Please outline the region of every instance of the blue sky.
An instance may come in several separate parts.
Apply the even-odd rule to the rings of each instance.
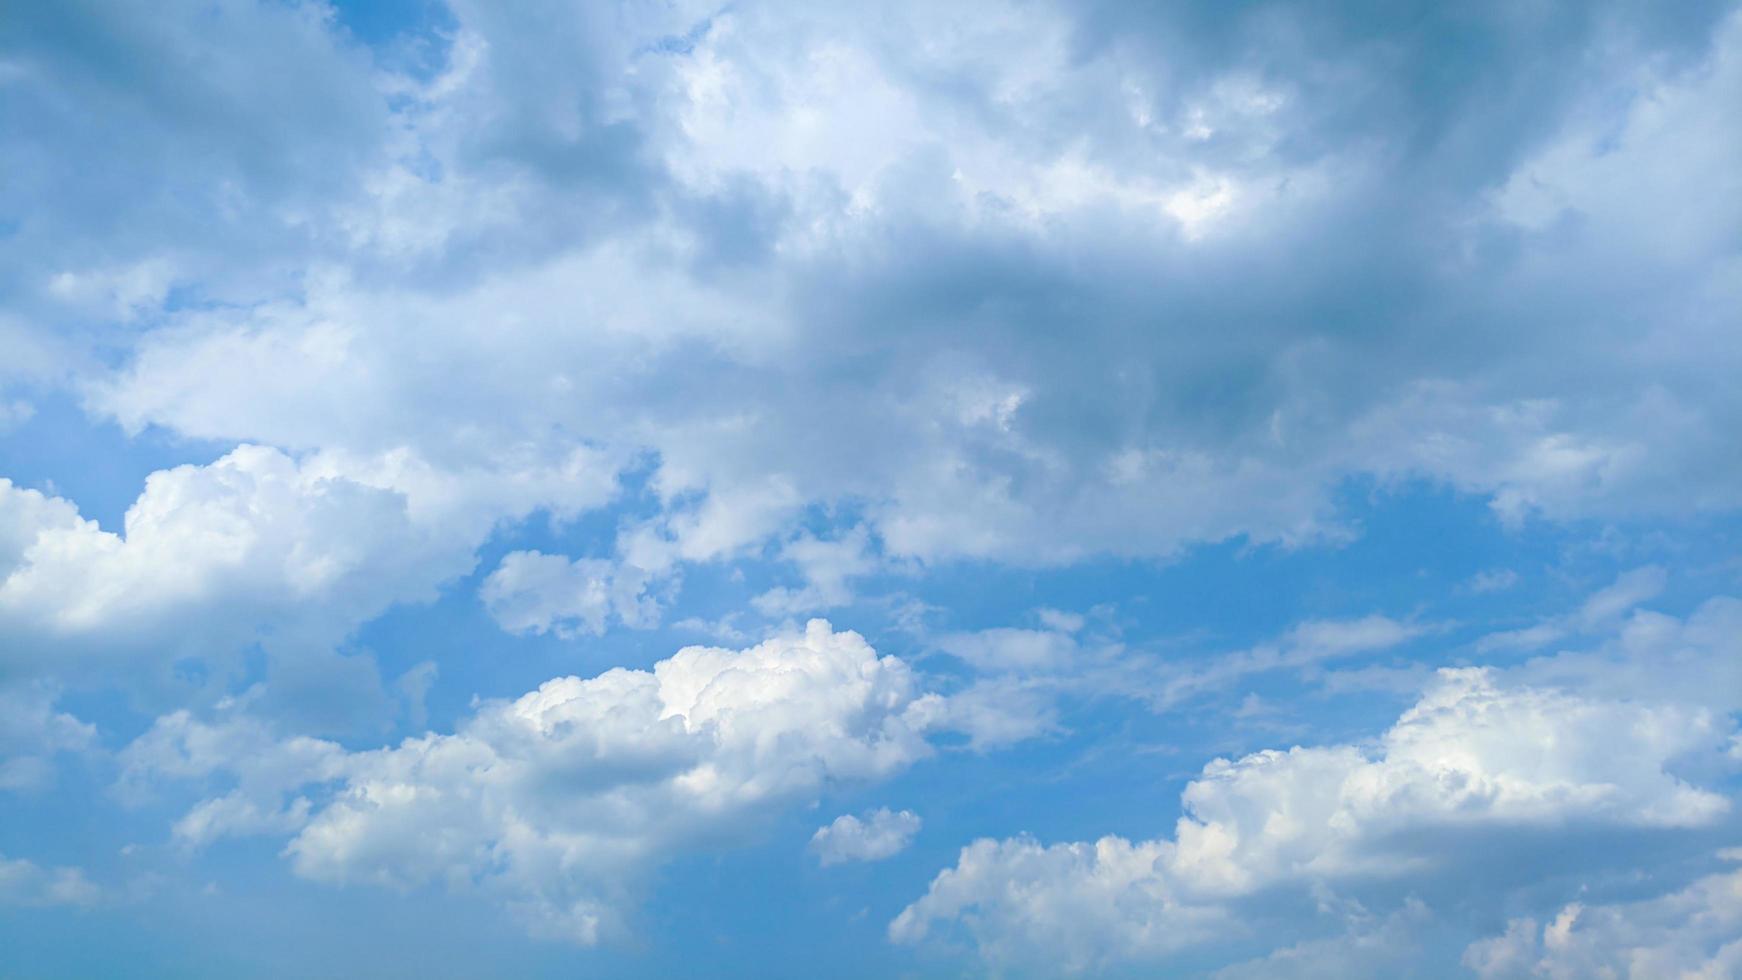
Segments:
[[[1742,964],[1742,151],[1742,11],[1733,4],[797,4],[180,1],[149,5],[25,4],[0,22],[0,976],[449,976],[1734,976]]]

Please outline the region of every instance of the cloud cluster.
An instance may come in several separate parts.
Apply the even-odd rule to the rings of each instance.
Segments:
[[[603,502],[614,492],[615,469],[600,456],[580,449],[557,461],[529,460],[522,468],[440,469],[405,451],[366,457],[315,453],[298,458],[268,447],[243,445],[207,465],[186,465],[151,473],[117,533],[81,516],[73,503],[0,480],[0,625],[12,639],[0,653],[0,677],[50,677],[67,686],[90,686],[93,665],[119,666],[147,701],[222,693],[243,674],[243,654],[253,647],[265,651],[275,694],[304,704],[330,697],[334,712],[303,711],[307,722],[345,728],[343,715],[380,709],[381,687],[372,663],[334,655],[345,636],[395,603],[430,601],[443,584],[471,570],[475,550],[499,521],[542,507],[568,515]]]
[[[1437,861],[1431,833],[1524,827],[1691,827],[1711,824],[1729,810],[1728,798],[1677,779],[1668,769],[1685,754],[1713,751],[1727,739],[1730,724],[1705,709],[1609,700],[1507,682],[1488,669],[1448,669],[1372,748],[1354,744],[1264,752],[1210,763],[1182,794],[1184,810],[1172,837],[1139,842],[1117,838],[1047,846],[1028,838],[977,841],[890,925],[890,936],[899,942],[918,942],[938,927],[964,926],[990,960],[1029,963],[1036,957],[1076,970],[1129,958],[1151,958],[1230,932],[1230,902],[1280,887],[1432,871]]]
[[[1137,5],[1117,2],[671,3],[436,3],[384,42],[321,0],[173,0],[132,8],[68,0],[0,17],[0,418],[6,439],[58,438],[36,403],[77,405],[93,423],[219,452],[151,475],[119,528],[98,527],[71,501],[0,479],[0,790],[46,786],[54,756],[91,749],[96,729],[56,706],[61,691],[117,690],[158,721],[121,755],[127,797],[182,779],[206,788],[172,835],[190,848],[233,834],[281,835],[296,873],[322,881],[479,889],[517,908],[534,931],[589,943],[620,929],[630,893],[671,853],[742,833],[769,807],[910,766],[946,728],[980,752],[1060,730],[1059,692],[1121,692],[1160,710],[1263,673],[1312,671],[1409,644],[1437,627],[1405,616],[1316,621],[1208,666],[1158,664],[1068,614],[1045,613],[1041,628],[947,633],[933,644],[973,674],[946,697],[856,637],[818,624],[740,652],[690,647],[651,668],[555,679],[515,700],[485,702],[455,730],[363,752],[320,737],[382,727],[392,702],[373,662],[345,642],[387,609],[440,597],[504,523],[623,505],[610,546],[588,557],[513,550],[484,578],[478,600],[505,631],[573,637],[655,623],[692,564],[773,556],[796,573],[748,602],[769,622],[849,605],[861,580],[960,561],[1046,567],[1102,557],[1167,560],[1208,541],[1313,544],[1360,534],[1343,490],[1421,481],[1482,499],[1502,522],[1733,514],[1742,495],[1741,391],[1742,15],[1727,3]],[[1735,739],[1742,602],[1713,600],[1683,620],[1633,609],[1668,581],[1648,567],[1575,611],[1477,641],[1475,652],[1534,651],[1613,632],[1616,639],[1516,667],[1446,671],[1378,740],[1218,759],[1190,784],[1172,836],[1048,845],[1026,838],[974,842],[891,927],[902,941],[963,926],[994,959],[1080,967],[1169,952],[1238,928],[1234,905],[1285,889],[1434,868],[1424,837],[1522,827],[1708,827],[1730,804],[1680,764]],[[1662,902],[1520,924],[1469,954],[1481,968],[1577,971],[1635,949],[1640,969],[1724,969],[1729,952],[1647,927],[1680,909],[1726,923],[1722,875]],[[819,830],[820,857],[877,857],[910,838],[918,818],[881,811]],[[28,903],[84,901],[78,874],[0,858],[0,893]],[[399,680],[414,717],[439,667],[427,660]],[[1402,913],[1362,925],[1386,944],[1410,923]],[[1465,587],[1495,597],[1515,580],[1491,570]]]
[[[485,702],[451,734],[430,734],[375,751],[346,752],[333,743],[306,738],[276,739],[247,717],[203,723],[180,713],[162,718],[125,753],[132,783],[228,774],[237,788],[199,804],[177,824],[177,837],[194,845],[229,834],[290,833],[285,852],[297,874],[319,881],[410,888],[432,883],[483,890],[514,909],[533,933],[589,944],[624,928],[625,905],[646,873],[680,850],[732,841],[769,808],[847,782],[885,778],[929,754],[916,680],[902,660],[878,656],[862,638],[816,619],[799,633],[781,635],[742,651],[690,646],[644,670],[613,669],[592,678],[559,677],[512,701]]]
[[[1739,27],[1709,11],[1672,19],[1613,4],[1585,16],[1533,13],[1544,48],[1527,59],[1504,44],[1522,25],[1492,9],[1454,25],[1503,58],[1474,74],[1411,31],[1396,61],[1352,13],[1305,20],[1282,4],[1206,17],[994,2],[943,11],[907,3],[876,15],[771,5],[721,11],[681,4],[608,15],[554,9],[539,33],[465,2],[424,64],[378,63],[316,16],[227,3],[210,42],[191,27],[203,14],[172,5],[156,24],[112,23],[110,43],[149,59],[170,45],[248,51],[274,36],[273,59],[319,66],[309,93],[271,93],[284,129],[213,127],[210,114],[259,87],[225,84],[245,62],[231,52],[172,115],[122,118],[124,97],[140,80],[49,50],[18,59],[29,125],[12,144],[41,201],[100,199],[87,184],[226,187],[134,202],[110,215],[110,256],[77,254],[97,239],[21,202],[21,324],[80,321],[83,295],[140,310],[119,371],[91,370],[82,387],[96,412],[201,437],[366,453],[405,447],[434,460],[508,443],[558,454],[577,440],[655,454],[666,534],[687,559],[771,535],[797,505],[855,502],[890,555],[1051,562],[1097,553],[1152,556],[1231,536],[1296,541],[1343,533],[1330,492],[1350,476],[1423,477],[1486,496],[1509,518],[1726,508],[1742,478],[1716,451],[1739,417],[1723,335],[1736,294],[1731,196],[1683,189],[1731,187]],[[212,144],[198,168],[163,185],[160,155],[88,153],[105,165],[84,176],[39,163],[69,150],[49,93],[76,84],[149,147],[197,135]],[[1578,84],[1592,50],[1642,66],[1611,84]],[[1528,66],[1553,82],[1509,87],[1497,113],[1488,93]],[[235,216],[217,233],[195,221],[213,210]],[[174,288],[214,300],[170,305]],[[1398,85],[1416,63],[1444,69]],[[76,47],[86,24],[53,36]]]

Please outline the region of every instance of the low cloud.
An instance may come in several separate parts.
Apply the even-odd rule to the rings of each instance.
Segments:
[[[887,808],[879,808],[858,816],[847,814],[818,829],[811,839],[810,848],[823,866],[855,861],[866,862],[886,859],[906,849],[920,829],[922,820],[910,810],[892,811]]]
[[[1710,826],[1731,809],[1728,798],[1672,776],[1669,765],[1690,752],[1714,752],[1729,738],[1730,723],[1704,708],[1610,700],[1511,682],[1490,669],[1447,669],[1376,743],[1272,750],[1211,762],[1182,793],[1184,812],[1172,836],[1137,842],[1110,835],[1092,843],[1043,844],[1029,837],[976,841],[890,924],[896,942],[917,943],[939,931],[965,930],[988,960],[1001,964],[1046,962],[1076,972],[1130,959],[1151,959],[1230,935],[1235,916],[1228,903],[1279,888],[1354,879],[1431,873],[1446,857],[1429,845],[1410,845],[1423,831],[1504,832],[1518,827],[1613,826],[1646,829]]]
[[[592,678],[559,677],[512,701],[486,701],[452,733],[409,738],[396,747],[352,752],[320,739],[274,737],[265,724],[242,713],[201,723],[183,712],[164,717],[123,752],[123,789],[138,796],[166,780],[234,780],[236,789],[200,802],[176,824],[175,837],[192,847],[230,835],[286,834],[285,853],[298,876],[336,884],[363,883],[406,888],[437,882],[480,890],[512,908],[533,933],[589,945],[622,933],[646,874],[684,850],[729,842],[773,808],[822,793],[833,783],[874,781],[899,772],[933,753],[925,735],[946,725],[935,709],[949,700],[924,693],[904,661],[878,654],[861,638],[815,619],[802,632],[784,633],[742,651],[690,646],[646,670],[613,669]],[[894,853],[919,827],[913,814],[881,811],[820,831],[825,859],[870,859]]]

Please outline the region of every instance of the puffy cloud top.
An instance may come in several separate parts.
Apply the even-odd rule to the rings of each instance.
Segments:
[[[1185,811],[1172,838],[1133,843],[1117,837],[1048,847],[1028,838],[977,841],[889,926],[896,941],[919,942],[938,923],[963,922],[992,959],[1014,961],[1037,957],[1077,969],[1129,957],[1155,956],[1213,936],[1230,913],[1225,902],[1285,884],[1392,875],[1433,867],[1435,855],[1419,843],[1421,831],[1585,824],[1682,827],[1710,824],[1729,810],[1728,798],[1678,780],[1666,770],[1679,756],[1723,744],[1729,727],[1705,710],[1587,698],[1551,689],[1503,684],[1487,669],[1448,669],[1370,750],[1355,744],[1265,752],[1210,763],[1182,794]]]
[[[899,659],[879,656],[860,636],[815,619],[804,629],[740,651],[690,646],[646,670],[612,669],[592,678],[558,677],[515,700],[488,702],[452,734],[430,734],[381,750],[346,753],[331,743],[301,738],[275,742],[244,718],[212,726],[168,715],[128,750],[135,780],[234,771],[240,788],[195,808],[177,828],[193,844],[229,833],[295,832],[286,850],[298,875],[329,882],[366,882],[404,888],[431,882],[479,886],[517,908],[534,932],[590,944],[622,926],[623,902],[647,869],[668,860],[674,849],[730,839],[769,805],[815,793],[835,782],[875,779],[900,770],[931,752],[911,710],[920,694],[909,668]],[[283,801],[288,793],[333,783],[327,802]]]
[[[906,810],[895,812],[885,807],[870,811],[861,817],[846,813],[815,832],[810,845],[822,865],[828,865],[852,861],[877,861],[893,856],[906,848],[920,828],[922,821],[914,812]]]

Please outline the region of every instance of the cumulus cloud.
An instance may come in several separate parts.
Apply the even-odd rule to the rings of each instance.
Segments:
[[[411,888],[433,882],[480,889],[513,908],[533,933],[591,945],[622,930],[630,899],[649,871],[682,850],[730,840],[769,807],[822,792],[836,782],[874,780],[901,770],[929,754],[916,680],[902,660],[879,656],[862,638],[819,621],[741,651],[689,646],[646,670],[613,669],[592,678],[559,677],[512,701],[486,701],[451,734],[428,734],[381,750],[346,752],[334,743],[305,738],[280,739],[246,716],[203,723],[183,713],[163,717],[124,753],[131,786],[231,772],[237,788],[201,802],[176,825],[176,837],[194,845],[230,834],[289,833],[286,853],[296,874],[319,881]],[[900,833],[901,814],[894,829],[873,819],[875,833]]]
[[[140,693],[159,698],[197,681],[169,677],[170,665],[192,658],[209,671],[195,691],[225,691],[251,644],[266,651],[276,694],[309,704],[327,699],[334,712],[378,709],[383,695],[371,662],[335,656],[335,647],[354,629],[396,603],[430,601],[442,585],[472,568],[474,551],[499,521],[542,505],[571,513],[605,502],[614,490],[615,472],[604,459],[580,451],[554,464],[539,459],[518,470],[441,470],[404,451],[365,457],[318,453],[298,458],[272,448],[241,446],[211,463],[152,472],[117,532],[99,527],[69,501],[0,481],[0,622],[15,640],[0,655],[7,673],[50,676],[69,687],[92,683],[91,664],[125,664]],[[309,716],[311,723],[345,726],[341,718]]]
[[[1649,899],[1609,904],[1570,903],[1546,923],[1528,917],[1510,920],[1504,934],[1473,943],[1463,954],[1462,962],[1482,978],[1548,978],[1562,980],[1585,977],[1645,978],[1721,978],[1742,972],[1742,872],[1732,871],[1701,878],[1681,890]]]
[[[1072,973],[1116,960],[1167,952],[1212,937],[1227,927],[1227,912],[1211,904],[1189,904],[1172,897],[1156,870],[1164,849],[1156,842],[1134,843],[1114,836],[1096,842],[1045,846],[1030,838],[976,841],[963,849],[955,866],[939,874],[925,897],[904,909],[888,928],[892,941],[911,944],[926,939],[936,925],[959,918],[987,958],[1000,965],[1049,963]]]
[[[128,510],[123,533],[109,532],[80,517],[71,502],[0,483],[0,497],[11,531],[3,560],[9,573],[0,589],[0,609],[11,619],[50,633],[81,634],[150,622],[186,609],[225,601],[296,606],[298,598],[338,605],[348,592],[362,591],[369,606],[382,604],[372,593],[394,595],[411,568],[439,555],[441,544],[411,523],[402,494],[303,465],[274,449],[242,446],[209,466],[185,466],[152,474],[137,502]],[[431,585],[425,580],[412,588],[426,592]]]
[[[885,807],[870,811],[860,816],[845,814],[815,832],[809,846],[823,866],[854,861],[876,861],[888,858],[906,849],[920,829],[922,820],[910,810],[892,811]]]
[[[1156,957],[1217,935],[1229,913],[1227,902],[1281,886],[1432,871],[1440,857],[1418,832],[1567,826],[1682,827],[1709,825],[1729,810],[1727,798],[1676,778],[1667,768],[1686,753],[1712,749],[1728,736],[1728,725],[1704,709],[1587,698],[1557,690],[1508,684],[1488,669],[1448,669],[1374,746],[1343,745],[1260,752],[1236,760],[1216,759],[1182,793],[1184,811],[1172,837],[1134,843],[1122,838],[1046,846],[1028,838],[977,841],[889,926],[895,941],[918,942],[938,927],[965,927],[988,958],[998,962],[1052,961],[1076,970],[1123,959]]]

